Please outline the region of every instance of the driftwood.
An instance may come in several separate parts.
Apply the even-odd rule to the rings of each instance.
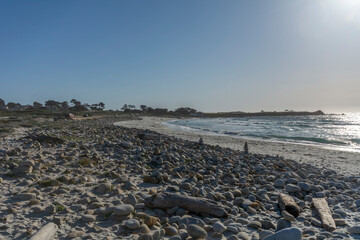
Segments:
[[[160,208],[165,209],[172,208],[177,206],[196,213],[202,213],[212,215],[218,217],[226,217],[230,209],[227,207],[222,206],[213,201],[200,198],[187,196],[168,193],[161,193],[156,195],[149,197],[145,199],[145,206],[153,208]]]
[[[321,221],[324,228],[329,231],[333,231],[336,230],[336,226],[335,222],[333,218],[327,202],[325,199],[326,198],[313,198],[312,201],[313,206],[316,208],[320,216]]]
[[[300,208],[296,203],[292,197],[286,194],[280,193],[279,196],[278,200],[278,204],[281,210],[285,210],[295,217],[295,218],[299,216],[300,210]]]
[[[55,234],[58,229],[58,227],[55,223],[51,222],[41,228],[35,235],[30,238],[30,240],[49,240],[53,238]]]

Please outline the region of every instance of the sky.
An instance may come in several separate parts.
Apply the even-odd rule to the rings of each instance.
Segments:
[[[49,99],[60,101],[75,99],[88,103],[104,102],[107,109],[120,109],[124,104],[145,105],[173,109],[184,105],[206,112],[241,111],[279,111],[285,109],[315,111],[320,109],[326,112],[360,112],[360,0],[228,0],[224,1],[204,0],[136,0],[132,1],[70,0],[54,1],[0,0],[0,97],[7,102],[13,101],[28,104],[36,101],[43,102]]]

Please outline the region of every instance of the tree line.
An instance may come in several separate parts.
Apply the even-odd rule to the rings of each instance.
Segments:
[[[86,111],[91,110],[96,111],[100,111],[104,110],[105,106],[106,105],[102,102],[97,103],[93,104],[83,103],[73,98],[70,102],[66,101],[59,102],[59,101],[52,100],[48,100],[43,103],[45,104],[43,104],[39,102],[33,102],[33,105],[29,104],[23,105],[19,103],[11,102],[6,103],[3,99],[0,98],[0,110],[16,111],[27,110],[56,110],[61,111],[59,110],[68,111]]]
[[[37,110],[45,110],[73,112],[90,111],[103,111],[105,108],[105,103],[101,102],[93,104],[83,103],[73,98],[70,102],[66,101],[62,101],[48,100],[43,103],[37,102],[33,102],[33,104],[23,105],[19,103],[11,102],[5,103],[5,101],[0,98],[0,110],[10,111]],[[124,104],[121,110],[125,113],[139,113],[153,115],[201,115],[202,113],[192,108],[188,107],[180,107],[173,110],[169,110],[166,108],[155,108],[148,106],[144,105],[140,105],[138,109],[135,105],[129,104]]]
[[[188,107],[181,107],[177,108],[174,110],[169,110],[166,108],[153,108],[149,106],[144,105],[140,105],[138,110],[135,105],[126,104],[125,103],[121,109],[121,110],[126,113],[144,113],[152,115],[200,115],[203,113],[196,111],[198,110]]]

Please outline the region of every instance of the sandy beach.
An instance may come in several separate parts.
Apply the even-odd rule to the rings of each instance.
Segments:
[[[206,144],[214,145],[218,145],[222,147],[228,147],[237,150],[242,150],[246,140],[248,142],[249,152],[274,156],[278,155],[285,158],[297,161],[301,163],[308,163],[318,167],[325,166],[338,172],[348,175],[359,175],[360,171],[360,153],[345,151],[326,149],[317,146],[297,144],[277,142],[263,141],[241,138],[236,138],[228,136],[218,136],[202,133],[197,133],[185,131],[181,131],[176,129],[170,128],[164,123],[175,119],[170,118],[150,117],[142,117],[142,120],[134,120],[117,122],[115,125],[133,128],[151,130],[163,134],[176,137],[187,140],[194,141],[198,141],[201,136]]]

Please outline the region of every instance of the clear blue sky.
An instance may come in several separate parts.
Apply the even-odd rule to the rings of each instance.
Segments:
[[[137,105],[146,104],[155,107],[175,108],[181,106],[189,106],[204,111],[222,111],[239,110],[248,111],[292,109],[297,110],[315,110],[322,109],[328,112],[360,111],[360,1],[356,0],[253,0],[249,1],[233,0],[220,1],[206,0],[151,1],[147,0],[121,1],[66,0],[56,1],[0,0],[0,95],[6,102],[13,101],[24,104],[51,99],[59,101],[75,99],[89,103],[104,102],[107,108],[118,109],[125,103]]]

